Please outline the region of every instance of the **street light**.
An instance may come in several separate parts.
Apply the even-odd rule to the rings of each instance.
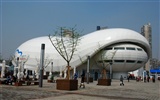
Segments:
[[[87,67],[87,84],[89,84],[89,73],[90,61],[90,56],[88,56]]]
[[[51,67],[50,72],[50,76],[52,76],[53,68],[53,62],[51,62]]]
[[[113,64],[111,60],[110,62],[110,78],[112,81],[112,64]]]
[[[45,44],[41,44],[41,48],[40,59],[40,72],[39,83],[39,87],[42,87],[43,83],[43,72],[44,64],[44,60],[45,48]]]

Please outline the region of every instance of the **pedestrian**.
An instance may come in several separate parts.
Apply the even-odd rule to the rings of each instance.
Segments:
[[[144,82],[146,82],[146,77],[144,77]]]
[[[81,76],[81,80],[80,89],[82,85],[84,89],[85,87],[84,82],[85,76],[85,72],[83,71]]]
[[[154,84],[155,82],[155,76],[153,76],[152,81]]]
[[[26,81],[30,81],[30,78],[28,74],[26,77]]]
[[[77,80],[77,76],[78,77],[76,73],[74,75],[74,80]]]
[[[150,78],[150,76],[147,77],[147,82],[149,82]]]
[[[138,77],[136,75],[135,80],[136,78],[136,82],[138,82]]]
[[[17,82],[17,79],[13,74],[12,77],[13,82]]]
[[[129,83],[130,75],[130,73],[127,77]]]
[[[8,74],[6,84],[10,84],[9,83],[12,85],[13,79],[12,81],[12,77],[13,76],[9,75]]]
[[[123,80],[123,76],[121,74],[120,80],[121,84],[120,82],[120,86],[123,85],[124,86]]]

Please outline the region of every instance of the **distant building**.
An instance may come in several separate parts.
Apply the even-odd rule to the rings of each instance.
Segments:
[[[145,25],[143,25],[143,27],[141,29],[141,34],[148,40],[151,50],[151,55],[148,61],[144,67],[145,70],[148,71],[150,70],[150,64],[151,66],[150,61],[152,58],[152,36],[151,32],[152,34],[151,24],[149,23]]]
[[[101,30],[108,29],[108,27],[106,25],[105,27],[97,26],[97,30]]]
[[[154,58],[153,58],[150,60],[151,69],[157,69],[159,65],[160,60],[159,62],[158,59]]]
[[[63,36],[68,37],[72,37],[73,33],[72,31],[66,29],[62,29],[64,30],[61,32],[63,32]]]

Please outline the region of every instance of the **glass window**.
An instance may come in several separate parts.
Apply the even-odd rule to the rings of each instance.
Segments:
[[[137,61],[137,63],[141,64],[143,61]]]
[[[112,50],[112,48],[110,48],[106,47],[106,48],[103,49],[105,50]]]
[[[135,60],[126,60],[126,63],[135,63]]]
[[[120,63],[125,61],[123,60],[114,60],[114,62],[119,62]]]
[[[141,48],[137,48],[138,51],[142,51],[142,49]]]
[[[103,60],[106,62],[112,62],[112,60]]]
[[[98,61],[98,63],[103,63],[103,61]]]
[[[126,47],[126,50],[135,50],[135,48],[131,47]]]
[[[124,47],[114,47],[114,50],[124,50]]]

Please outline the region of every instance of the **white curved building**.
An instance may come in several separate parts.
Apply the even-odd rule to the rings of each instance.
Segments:
[[[87,56],[91,56],[90,69],[90,75],[96,79],[100,77],[101,71],[102,68],[106,68],[109,72],[110,65],[108,64],[112,62],[113,78],[119,78],[119,75],[122,74],[125,76],[127,75],[127,72],[133,71],[143,66],[148,60],[150,56],[150,46],[147,40],[140,34],[132,30],[119,28],[114,28],[112,29],[108,29],[96,31],[83,36],[81,38],[79,45],[77,46],[77,50],[74,54],[73,58],[70,63],[71,67],[76,67],[76,72],[80,75],[82,71],[86,72],[87,66]],[[43,36],[45,37],[40,37],[29,40],[24,43],[18,47],[15,53],[16,58],[17,57],[28,56],[28,60],[25,64],[25,68],[32,69],[30,70],[35,70],[40,60],[41,44],[44,43],[45,45],[45,59],[46,59],[44,63],[53,62],[53,69],[54,71],[58,71],[62,70],[66,67],[67,63],[65,61],[58,53],[52,45],[50,41],[48,36]],[[49,64],[49,66],[45,69],[46,71],[50,71],[51,64]]]

